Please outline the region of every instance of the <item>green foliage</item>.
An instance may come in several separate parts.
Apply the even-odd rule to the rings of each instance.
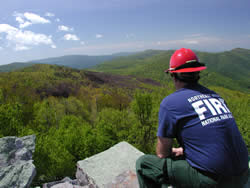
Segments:
[[[129,105],[130,101],[130,97],[129,97],[127,92],[124,90],[115,88],[113,89],[109,89],[109,91],[105,90],[103,92],[99,97],[98,95],[97,104],[97,109],[100,109],[108,107],[109,108],[113,108],[121,110],[126,109]]]
[[[0,104],[0,136],[13,136],[18,135],[21,130],[22,126],[23,128],[23,124],[22,117],[23,119],[22,106],[18,103],[14,103],[12,104]]]
[[[55,129],[53,128],[46,134],[37,135],[36,146],[36,148],[34,156],[34,163],[38,170],[38,173],[34,182],[41,182],[61,179],[66,174],[71,176],[73,172],[74,168],[74,164],[73,157],[63,144],[59,142],[55,136]]]
[[[66,115],[60,120],[58,128],[52,126],[47,133],[38,133],[37,144],[34,157],[35,163],[39,170],[36,180],[37,182],[44,181],[49,181],[62,179],[65,175],[72,177],[75,172],[75,165],[77,161],[87,157],[96,153],[97,149],[96,138],[92,132],[89,124],[80,117],[72,115]]]
[[[51,126],[57,126],[58,128],[59,120],[63,117],[64,113],[63,108],[64,106],[59,103],[57,99],[51,98],[41,101],[43,102],[41,103],[39,102],[34,104],[34,123],[37,127],[39,131],[43,132],[47,132]]]
[[[2,89],[0,87],[0,104],[3,104],[4,102],[4,95]]]
[[[87,122],[89,119],[89,114],[84,105],[79,100],[74,97],[64,98],[60,98],[50,97],[46,99],[44,99],[41,103],[39,102],[34,104],[34,123],[40,131],[45,132],[51,127],[54,126],[58,127],[59,125],[59,121],[66,115],[74,115],[82,118],[86,120]]]
[[[131,135],[136,137],[136,144],[138,148],[145,152],[149,152],[152,151],[153,146],[155,142],[155,137],[154,135],[156,130],[155,129],[156,127],[154,119],[156,119],[156,117],[152,117],[153,104],[152,103],[152,96],[148,93],[146,93],[136,92],[134,100],[131,105],[134,112],[136,116],[139,121],[138,123],[134,125],[133,129],[133,133],[135,133]]]
[[[98,118],[96,124],[96,128],[98,143],[100,144],[100,148],[106,149],[119,142],[124,140],[128,140],[128,136],[131,135],[131,129],[136,123],[136,119],[132,116],[130,112],[126,110],[122,110],[122,111],[116,109],[110,108],[105,108],[99,113]]]
[[[132,107],[139,120],[142,125],[146,124],[150,124],[150,119],[152,111],[152,98],[150,94],[146,93],[141,93],[137,92],[135,95],[135,99],[133,103],[132,102]]]

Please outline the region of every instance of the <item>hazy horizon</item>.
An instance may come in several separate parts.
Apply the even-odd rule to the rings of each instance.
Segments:
[[[146,49],[141,51],[121,52],[112,53],[102,54],[98,54],[94,55],[93,53],[92,55],[86,54],[70,54],[66,55],[52,56],[46,57],[46,56],[42,58],[37,58],[24,61],[16,61],[8,63],[3,63],[1,64],[0,62],[0,66],[3,65],[5,65],[15,63],[29,63],[33,61],[36,61],[48,59],[57,58],[67,56],[104,56],[115,55],[121,53],[138,53],[143,52],[149,50],[157,50],[161,51],[161,50],[165,51],[172,50],[177,50],[175,49],[166,49],[168,50],[162,49]],[[220,51],[203,51],[199,50],[197,51],[212,53],[217,53],[226,51],[230,51],[234,49],[235,49],[237,48],[232,48],[232,49]],[[242,48],[245,49],[247,48]],[[249,50],[250,50],[250,49],[246,49]]]

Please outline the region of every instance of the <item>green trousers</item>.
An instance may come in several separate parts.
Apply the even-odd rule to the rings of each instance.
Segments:
[[[139,184],[141,188],[167,188],[170,184],[175,187],[194,188],[220,187],[224,188],[242,188],[247,181],[248,177],[247,173],[242,176],[233,177],[227,178],[220,178],[215,180],[205,175],[204,175],[194,168],[193,168],[184,160],[177,160],[169,158],[165,158],[161,159],[154,155],[142,155],[136,162],[136,171]]]

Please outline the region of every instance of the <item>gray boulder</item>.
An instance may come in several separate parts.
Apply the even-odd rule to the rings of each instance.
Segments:
[[[144,154],[138,150],[134,147],[126,142],[120,142],[109,149],[84,160],[77,162],[77,168],[76,177],[82,185],[86,185],[90,183],[96,184],[99,188],[106,187],[112,187],[112,182],[122,184],[122,182],[126,181],[130,178],[135,176],[131,176],[131,174],[135,174],[135,166],[136,160]],[[133,181],[137,181],[133,178],[132,179]],[[129,171],[129,173],[125,172]]]
[[[35,149],[35,135],[30,135],[32,136],[27,136],[20,138],[12,136],[0,138],[0,188],[5,188],[13,187],[18,188],[29,187],[36,173],[35,167],[33,164],[32,155]]]

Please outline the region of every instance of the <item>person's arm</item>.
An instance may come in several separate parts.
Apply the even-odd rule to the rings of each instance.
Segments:
[[[171,138],[168,138],[158,137],[157,141],[156,152],[156,153],[159,158],[165,158],[171,155],[172,149],[172,142],[173,142]]]

